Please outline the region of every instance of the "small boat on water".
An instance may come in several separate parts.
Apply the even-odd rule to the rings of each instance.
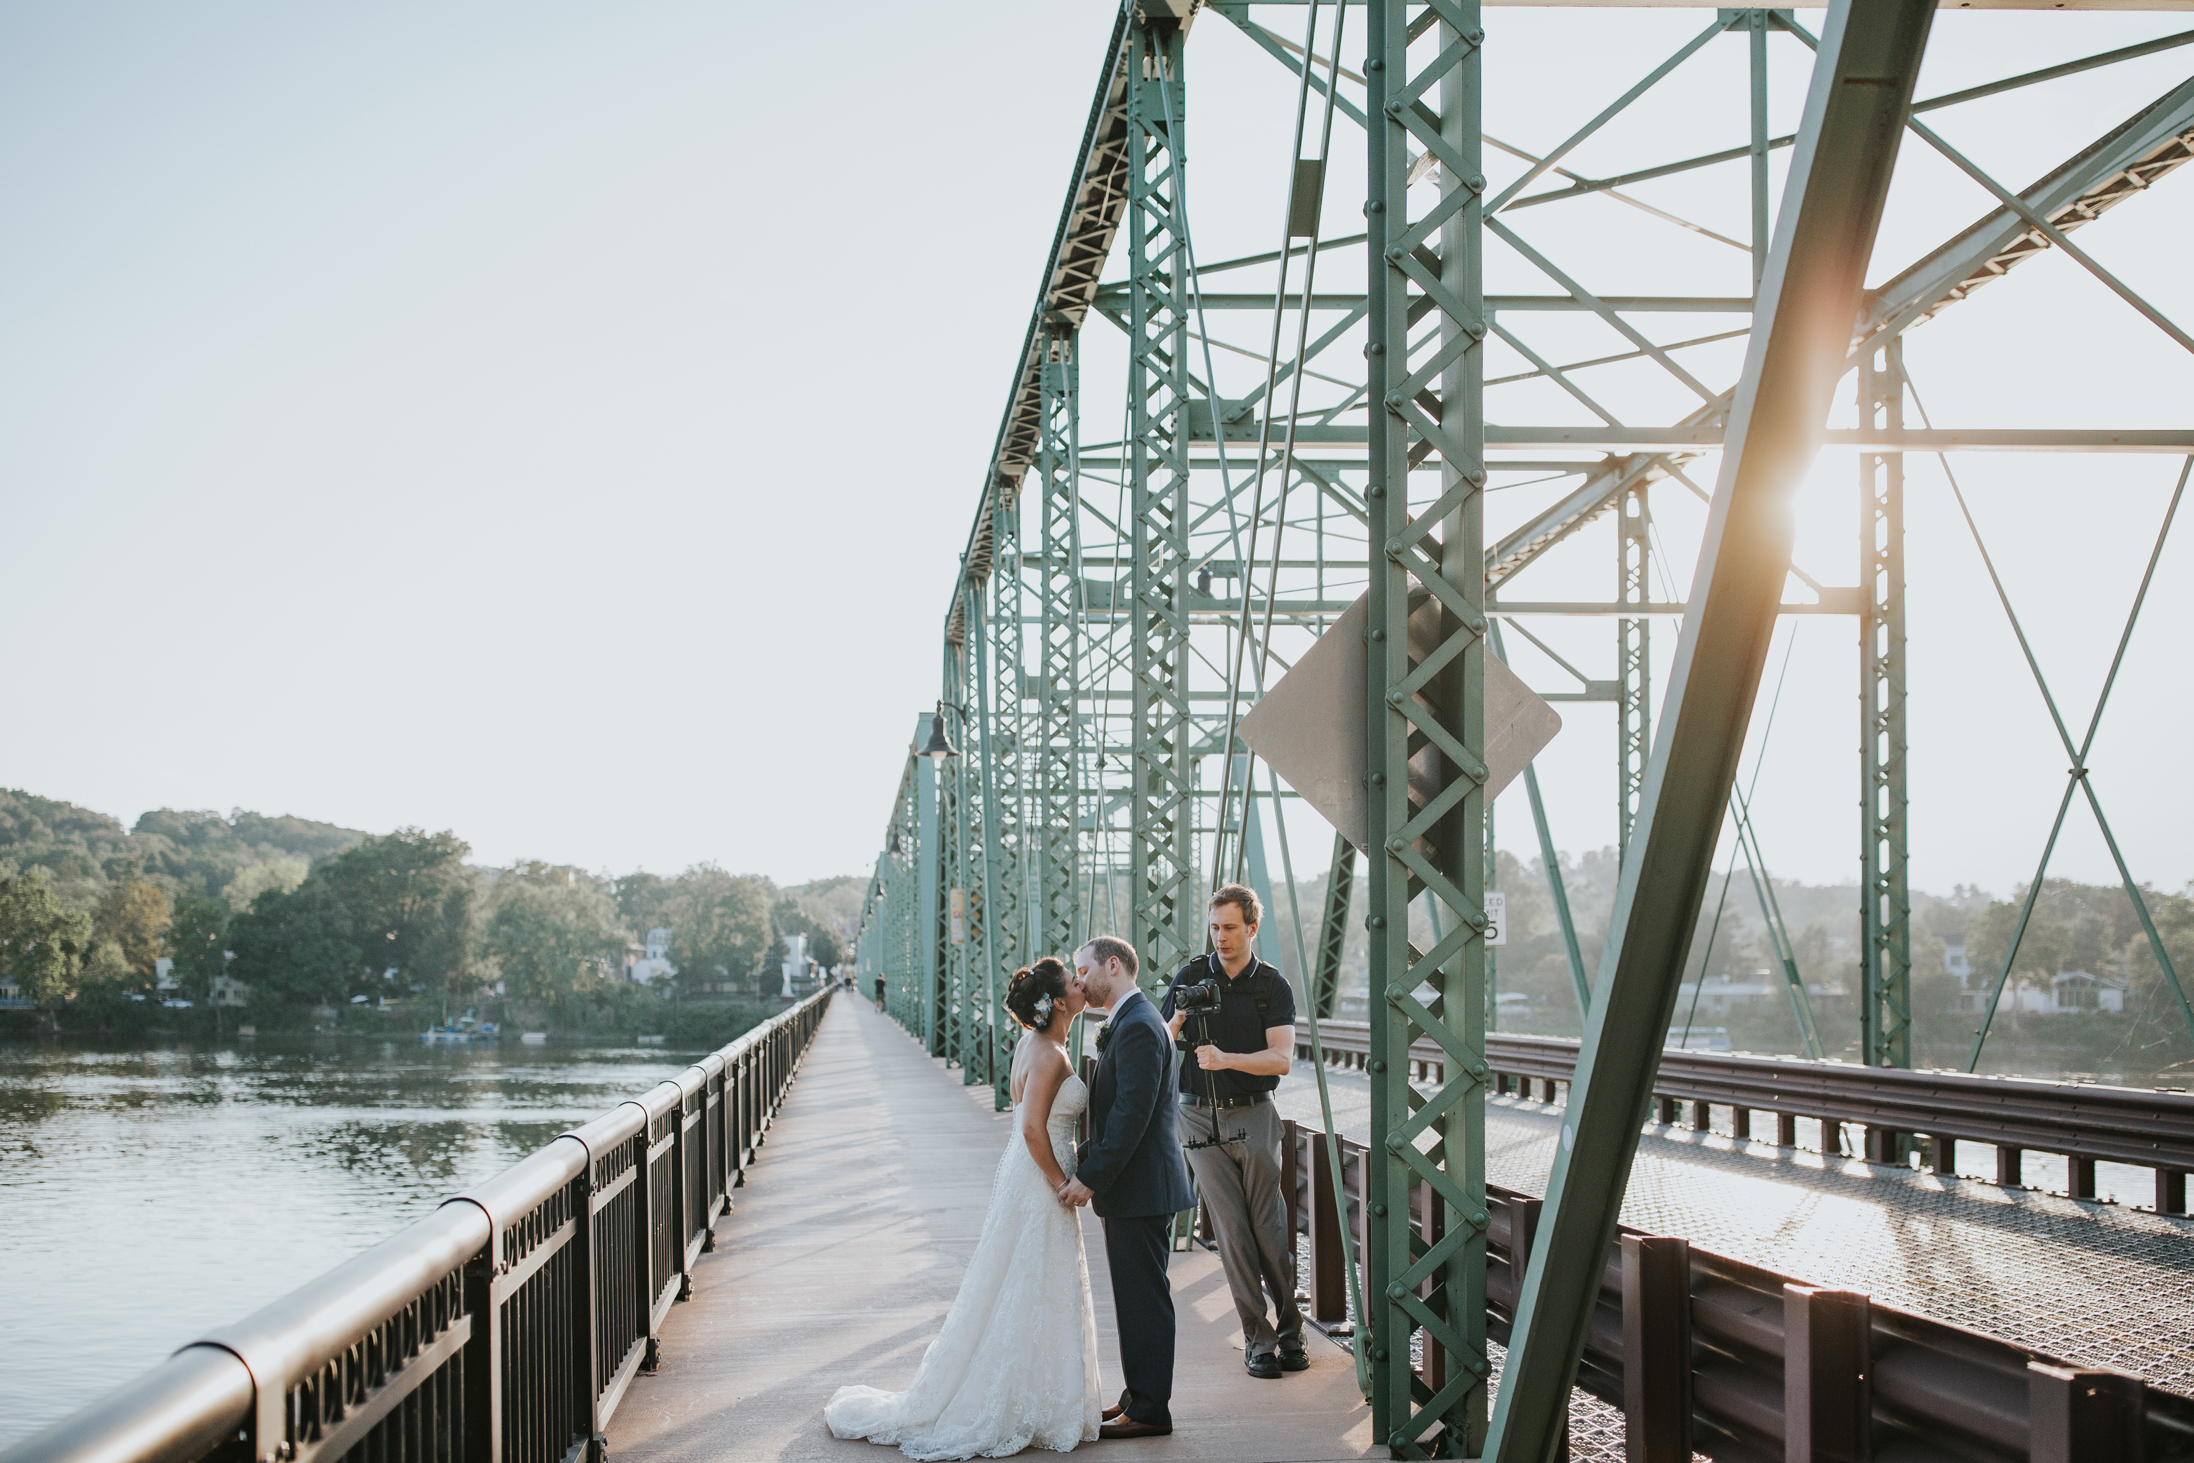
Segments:
[[[429,1043],[455,1042],[460,1043],[485,1042],[492,1043],[498,1039],[498,1028],[494,1022],[473,1026],[463,1023],[446,1023],[430,1027],[422,1033],[422,1040]]]
[[[521,1043],[530,1046],[545,1045],[547,1041],[547,1036],[546,1032],[529,1031],[521,1034]]]

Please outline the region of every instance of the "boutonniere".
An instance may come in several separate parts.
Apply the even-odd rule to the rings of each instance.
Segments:
[[[1095,1049],[1101,1053],[1104,1049],[1109,1039],[1111,1033],[1110,1020],[1099,1027],[1095,1036]]]

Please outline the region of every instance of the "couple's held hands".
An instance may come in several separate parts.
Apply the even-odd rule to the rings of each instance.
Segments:
[[[1062,1203],[1070,1207],[1081,1207],[1089,1204],[1093,1198],[1093,1192],[1077,1178],[1071,1177],[1055,1189],[1057,1196]]]

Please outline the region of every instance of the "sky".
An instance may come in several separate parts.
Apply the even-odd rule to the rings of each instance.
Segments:
[[[0,5],[0,505],[8,552],[0,582],[0,781],[132,819],[153,806],[290,813],[367,829],[455,828],[489,864],[531,857],[621,872],[711,861],[788,883],[871,866],[914,719],[937,695],[942,616],[1112,18],[1104,1],[806,7],[682,4],[208,4]],[[1914,884],[2008,891],[2031,874],[2067,765],[1936,463],[1911,461]],[[2187,355],[2062,258],[2041,258],[1912,334],[1913,375],[1941,424],[2185,426],[2194,383]],[[2068,719],[2083,727],[2179,465],[2171,458],[1951,457]],[[2136,875],[2175,890],[2194,876],[2183,627],[2194,610],[2194,526],[2179,526],[2095,746],[2095,781]],[[1840,883],[1856,873],[1856,673],[1850,620],[1803,619],[1758,794],[1760,833],[1778,875]],[[1492,9],[1488,125],[1519,145],[1551,146],[1707,16]],[[1270,232],[1235,171],[1283,166],[1286,79],[1216,16],[1191,37],[1194,202],[1206,259]],[[2020,185],[2188,73],[2194,48],[1942,117],[1942,131]],[[2167,15],[1961,15],[1939,22],[1923,95],[2180,28]],[[2080,240],[2181,321],[2194,321],[2194,283],[2177,263],[2194,222],[2194,168],[2082,233]],[[1571,723],[1540,763],[1559,845],[1612,842],[1612,745],[1604,707],[1566,707]],[[1741,123],[1699,100],[1741,50],[1730,40],[1697,63],[1708,72],[1602,140],[1592,170],[1741,138]],[[1981,213],[1983,195],[1928,158],[1899,175],[1874,279]],[[1829,584],[1854,577],[1851,456],[1825,453],[1800,503],[1799,559]],[[1599,268],[1682,273],[1692,239],[1625,224],[1563,240]],[[1679,599],[1703,514],[1656,490]],[[2108,853],[2076,809],[2055,868],[2109,879]],[[1743,211],[1704,183],[1666,192],[1735,229]],[[1796,115],[1805,68],[1791,57],[1775,73],[1779,127]],[[1535,851],[1524,808],[1502,800],[1501,844]],[[1611,626],[1557,629],[1602,654]],[[1676,633],[1655,625],[1657,687]]]

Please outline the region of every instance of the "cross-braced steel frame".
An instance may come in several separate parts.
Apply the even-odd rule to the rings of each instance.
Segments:
[[[1108,931],[1135,941],[1152,987],[1202,947],[1203,895],[1219,880],[1265,880],[1267,829],[1290,870],[1284,787],[1238,739],[1239,718],[1355,600],[1366,600],[1364,846],[1336,841],[1317,929],[1296,931],[1312,1008],[1334,1012],[1352,918],[1364,921],[1374,1123],[1359,1322],[1378,1434],[1395,1455],[1550,1459],[1717,844],[1732,840],[1749,866],[1811,1051],[1817,1036],[1798,972],[1737,772],[1775,626],[1787,615],[1853,616],[1859,632],[1860,1052],[1883,1066],[1912,1062],[1904,502],[1907,458],[1971,449],[2194,453],[2194,430],[1968,430],[1927,421],[1905,362],[1905,335],[2045,251],[2072,258],[2182,347],[2194,341],[2070,237],[2194,157],[2194,79],[2048,159],[2023,191],[2001,185],[1933,129],[1934,113],[2194,42],[2181,32],[1915,101],[1933,11],[1916,0],[1838,0],[1817,37],[1788,10],[1708,10],[1624,92],[1579,100],[1574,130],[1548,149],[1517,147],[1486,105],[1488,68],[1546,61],[1504,51],[1475,0],[1126,0],[1116,17],[945,624],[941,703],[917,721],[861,931],[860,967],[926,1048],[1005,1098],[1011,1029],[995,1015],[1010,970]],[[1488,1404],[1483,1038],[1493,1007],[1485,903],[1492,863],[1484,662],[1520,650],[1548,700],[1610,707],[1621,884],[1597,974],[1585,967],[1536,774],[1523,777],[1585,1025],[1585,1043],[1517,1313],[1498,1409]],[[1253,160],[1189,155],[1191,30],[1215,17],[1274,62],[1296,105],[1267,248],[1200,258],[1197,232],[1242,235],[1192,206],[1198,182]],[[1697,56],[1737,55],[1739,145],[1593,177],[1578,160]],[[1873,289],[1862,288],[1899,150],[1939,155],[1987,196],[1982,217]],[[1600,287],[1554,209],[1603,208],[1728,266],[1725,294]],[[1857,451],[1858,583],[1824,584],[1791,561],[1790,497],[1823,444]],[[1611,529],[1616,571],[1606,598],[1527,598],[1534,569],[1577,565]],[[1719,233],[1654,184],[1735,177],[1742,221]],[[1708,503],[1689,602],[1676,602],[1683,566],[1662,540],[1671,495]],[[1801,57],[1810,74],[1798,130],[1770,132],[1776,57]],[[1583,615],[1615,628],[1612,664],[1596,671],[1550,627]],[[2064,732],[2072,766],[2059,815],[2084,793],[2108,839],[2084,744]],[[1413,1077],[1408,1048],[1429,1039],[1446,1053],[1444,1084]],[[2179,981],[2122,857],[2119,866],[2174,992]],[[1361,143],[1361,199],[1329,186]],[[1583,321],[1608,344],[1590,353],[1560,343]],[[1639,372],[1682,405],[1640,407]],[[1673,653],[1648,627],[1676,618]],[[1581,419],[1545,427],[1550,402]]]

